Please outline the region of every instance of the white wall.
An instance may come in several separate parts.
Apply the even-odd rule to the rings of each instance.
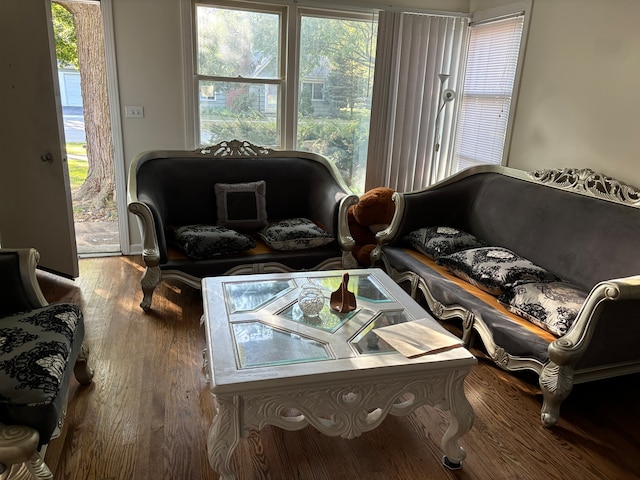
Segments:
[[[135,155],[145,150],[156,149],[182,149],[186,146],[184,130],[185,123],[180,13],[179,0],[113,0],[114,30],[121,112],[124,153],[127,165]],[[144,106],[144,119],[124,118],[125,105]]]
[[[516,114],[508,166],[529,171],[543,168],[586,167],[640,187],[640,170],[638,163],[640,147],[640,96],[637,89],[640,84],[640,30],[637,25],[640,14],[640,0],[534,0],[526,54]]]

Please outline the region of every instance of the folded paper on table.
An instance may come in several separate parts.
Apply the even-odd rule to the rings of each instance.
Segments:
[[[426,319],[419,319],[415,321],[396,324],[378,328],[373,330],[378,336],[399,352],[408,358],[413,358],[421,355],[438,353],[443,351],[462,346],[462,341],[451,334],[438,331],[428,324],[433,321]]]

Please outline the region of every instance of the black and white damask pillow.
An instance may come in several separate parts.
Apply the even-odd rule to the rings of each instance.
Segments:
[[[254,248],[256,245],[254,239],[249,236],[224,227],[198,224],[194,225],[183,226],[171,229],[172,234],[177,247],[183,251],[190,259],[196,260],[210,258],[218,255],[238,253]]]
[[[269,247],[275,250],[298,250],[318,247],[326,245],[334,241],[334,236],[323,229],[310,220],[305,218],[294,218],[272,223],[262,229],[259,233],[260,236]]]
[[[519,284],[537,282],[549,282],[559,280],[556,276],[526,259],[503,247],[480,247],[466,250],[438,258],[437,263],[445,267],[455,275],[465,280],[483,290],[493,295],[500,295],[510,288]]]
[[[2,318],[0,330],[0,404],[25,405],[45,405],[53,402],[59,393],[69,361],[76,332],[83,319],[81,309],[75,304],[53,304],[44,307]]]
[[[446,226],[436,226],[434,227],[424,227],[411,232],[403,238],[403,241],[410,245],[414,249],[422,253],[433,260],[437,260],[440,256],[447,255],[470,248],[484,247],[485,243],[478,239],[473,235],[458,229]]]
[[[557,336],[561,336],[567,333],[574,321],[587,296],[586,292],[566,282],[550,282],[548,283],[529,283],[516,286],[501,295],[498,299],[508,310]]]

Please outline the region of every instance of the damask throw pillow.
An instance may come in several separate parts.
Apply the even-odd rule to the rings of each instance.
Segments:
[[[556,276],[526,259],[503,247],[481,247],[469,249],[438,258],[436,262],[445,267],[458,277],[463,279],[483,290],[493,295],[500,295],[510,288],[519,284],[537,282],[549,282],[559,280]]]
[[[478,239],[473,235],[455,228],[446,226],[436,226],[432,227],[424,227],[411,232],[402,239],[413,248],[434,260],[444,255],[448,255],[465,249],[481,247],[485,246],[484,242]]]
[[[210,258],[217,255],[239,253],[254,248],[256,245],[254,239],[248,236],[223,227],[211,225],[193,225],[183,226],[172,229],[172,233],[176,244],[190,259],[196,260]]]
[[[516,286],[501,295],[498,299],[508,310],[557,336],[562,336],[569,330],[586,298],[587,293],[566,282],[551,282],[547,283],[529,283]]]
[[[259,233],[260,236],[270,248],[277,250],[296,250],[312,248],[326,245],[334,240],[333,236],[318,226],[310,220],[305,218],[294,218],[272,223],[262,229]]]
[[[263,180],[258,182],[240,183],[232,184],[218,183],[214,185],[216,197],[217,213],[217,225],[223,227],[234,229],[246,229],[261,228],[267,225],[266,196],[266,184]]]

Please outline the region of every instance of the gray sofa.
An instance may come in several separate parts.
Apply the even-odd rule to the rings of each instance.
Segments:
[[[353,249],[353,240],[348,235],[346,209],[357,200],[344,183],[334,166],[321,156],[302,151],[278,151],[235,140],[192,151],[147,151],[137,156],[130,165],[128,191],[128,209],[139,218],[143,236],[143,258],[146,268],[141,280],[144,296],[140,306],[145,310],[150,310],[154,288],[164,279],[176,279],[200,289],[201,279],[207,276],[253,273],[281,272],[299,270],[341,268],[352,257],[342,253]],[[198,257],[186,255],[175,241],[176,232],[193,225],[225,226],[255,241],[255,247],[239,251],[213,249]],[[297,218],[308,219],[331,237],[329,243],[311,248],[291,249],[273,248],[258,233],[265,223],[272,225],[279,221]],[[240,214],[246,211],[256,218],[239,226],[222,220],[231,222],[229,196],[220,196],[220,189],[252,184],[258,203],[239,203]],[[252,193],[236,191],[238,198]]]
[[[541,419],[544,426],[556,425],[561,403],[568,396],[574,384],[640,371],[640,192],[618,181],[587,169],[542,170],[530,173],[503,167],[482,166],[469,169],[421,191],[395,194],[396,214],[390,226],[378,235],[374,256],[397,282],[408,284],[414,296],[422,296],[429,309],[441,320],[462,319],[463,340],[468,345],[478,336],[490,357],[505,370],[531,370],[538,374],[543,396]],[[533,286],[532,279],[514,281],[504,298],[499,292],[488,293],[473,278],[451,268],[451,258],[471,257],[485,248],[464,249],[459,253],[428,258],[429,251],[416,249],[411,232],[424,232],[423,227],[448,226],[481,241],[485,246],[506,248],[550,274],[540,284],[542,289],[550,288],[554,279],[585,293],[584,300],[574,308],[575,320],[564,332],[553,334],[530,320],[540,306],[527,303],[520,310],[505,302]],[[553,308],[564,314],[567,309],[561,302]]]

